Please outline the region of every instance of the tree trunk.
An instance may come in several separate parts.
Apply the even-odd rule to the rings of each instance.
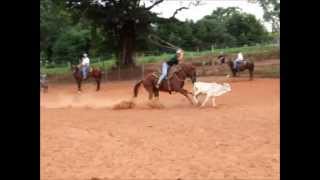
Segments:
[[[134,27],[134,24],[130,22],[124,25],[120,33],[120,46],[119,51],[120,49],[119,56],[119,61],[118,65],[125,67],[134,66],[135,64],[133,57],[135,50],[135,46],[134,46],[136,34]]]

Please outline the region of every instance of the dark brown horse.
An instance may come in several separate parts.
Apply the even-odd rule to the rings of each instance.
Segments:
[[[81,84],[84,79],[83,78],[82,73],[80,67],[81,66],[73,65],[71,66],[72,70],[72,73],[76,81],[78,88],[79,93],[81,90]],[[103,72],[98,68],[95,68],[93,67],[88,74],[88,76],[87,78],[93,77],[95,79],[97,86],[96,91],[99,91],[100,89],[100,85]]]
[[[253,78],[254,66],[254,62],[250,60],[245,60],[239,65],[239,69],[240,73],[242,71],[248,70],[249,71],[250,79],[251,81]],[[232,59],[228,59],[225,57],[221,57],[223,58],[219,58],[218,61],[220,61],[220,64],[224,64],[224,63],[228,64],[229,67],[232,73],[233,77],[236,77],[238,70],[234,68],[234,61],[230,60]]]
[[[153,100],[152,99],[154,95],[158,100],[159,96],[159,91],[168,92],[171,94],[171,91],[179,92],[187,98],[192,105],[193,103],[191,99],[188,95],[188,94],[192,94],[183,88],[185,81],[185,79],[189,77],[191,79],[192,83],[196,82],[196,70],[194,66],[190,64],[188,64],[182,63],[175,66],[171,67],[169,72],[168,73],[168,78],[163,80],[158,90],[155,86],[160,75],[155,73],[150,73],[142,80],[141,80],[135,84],[134,89],[134,97],[138,97],[138,91],[141,84],[143,84],[144,88],[148,91],[149,95],[149,100]],[[169,83],[168,81],[169,78]]]

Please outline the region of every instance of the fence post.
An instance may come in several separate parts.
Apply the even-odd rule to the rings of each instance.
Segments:
[[[120,80],[120,64],[119,62],[118,69],[118,80]]]
[[[213,55],[214,51],[214,45],[212,45],[211,48],[211,52]]]
[[[142,63],[142,79],[144,79],[144,63]]]
[[[107,73],[108,73],[107,69],[105,69],[105,72],[104,77],[105,81],[108,81]]]

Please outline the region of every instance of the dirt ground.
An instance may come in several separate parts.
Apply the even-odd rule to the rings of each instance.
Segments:
[[[117,102],[130,99],[135,81],[115,82],[107,82],[103,84],[101,92],[95,92],[95,83],[84,84],[82,94],[77,93],[75,84],[55,84],[50,86],[48,94],[41,94],[41,180],[72,180],[107,179],[134,179],[145,180],[149,179],[196,180],[229,180],[233,179],[254,180],[279,180],[280,152],[280,96],[280,84],[279,79],[256,79],[248,82],[247,77],[234,79],[229,79],[222,77],[202,77],[197,80],[209,82],[227,82],[231,84],[232,91],[221,96],[216,99],[217,107],[213,108],[209,106],[205,108],[194,107],[181,95],[160,93],[160,102],[166,107],[162,109],[152,109],[147,106],[147,93],[142,87],[140,90],[137,105],[134,109],[122,110],[112,110],[111,107]],[[191,90],[191,82],[187,82],[186,89]]]

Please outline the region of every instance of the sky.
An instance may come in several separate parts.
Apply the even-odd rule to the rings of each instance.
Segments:
[[[219,7],[227,8],[228,7],[238,7],[244,12],[252,14],[256,16],[264,25],[268,31],[271,31],[271,24],[263,21],[263,10],[258,3],[250,3],[246,0],[202,0],[201,3],[203,5],[196,6],[192,6],[188,9],[183,10],[178,12],[178,13],[175,17],[183,22],[187,19],[191,19],[195,21],[199,20],[203,17],[210,14],[214,10]],[[159,4],[152,9],[153,12],[160,13],[159,17],[171,17],[177,8],[184,6],[188,6],[189,2],[188,0],[166,0]],[[151,5],[149,1],[144,1],[147,6]]]

